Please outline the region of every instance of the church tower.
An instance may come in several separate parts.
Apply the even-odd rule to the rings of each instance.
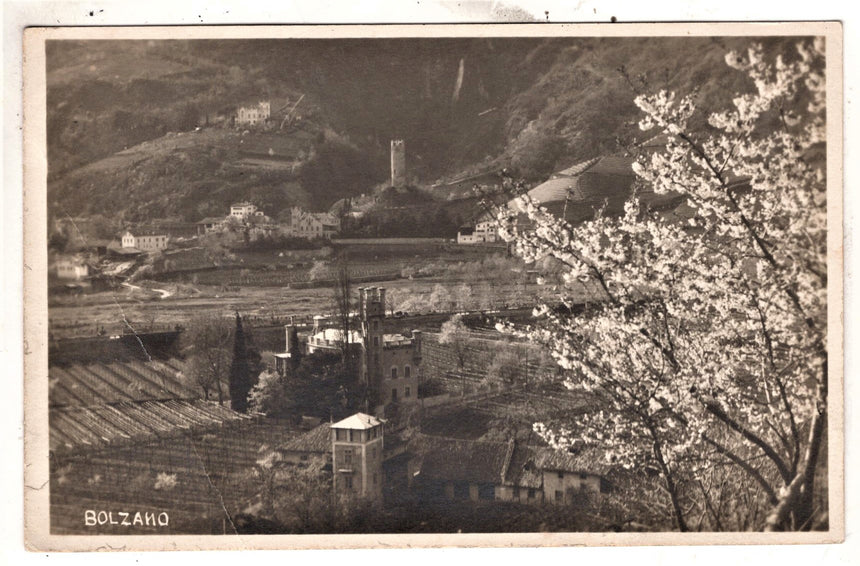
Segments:
[[[406,165],[405,140],[391,140],[390,145],[391,173],[391,186],[397,188],[402,188],[406,186]]]

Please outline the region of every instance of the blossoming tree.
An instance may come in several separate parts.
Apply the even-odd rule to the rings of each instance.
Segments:
[[[808,529],[820,526],[827,507],[814,497],[816,477],[825,467],[827,404],[827,344],[826,185],[822,159],[825,131],[824,40],[799,42],[796,53],[767,62],[762,47],[754,44],[745,54],[728,53],[726,63],[750,76],[755,88],[732,99],[731,109],[708,116],[709,127],[697,132],[688,125],[697,110],[694,95],[682,97],[666,92],[638,95],[635,101],[644,114],[639,127],[665,135],[666,147],[641,154],[633,166],[637,177],[656,193],[680,195],[693,212],[685,221],[650,210],[634,194],[619,217],[605,215],[573,227],[524,195],[517,198],[518,209],[502,208],[498,216],[501,234],[527,262],[550,257],[564,266],[564,283],[558,289],[560,301],[569,308],[540,306],[536,326],[512,330],[548,347],[564,373],[567,387],[594,394],[594,410],[562,422],[536,424],[535,429],[560,450],[582,441],[603,447],[608,458],[625,467],[659,475],[676,529]],[[582,305],[575,293],[583,280],[600,289],[603,300]],[[718,493],[712,487],[727,477],[736,481]],[[531,226],[522,229],[517,217],[525,211]]]

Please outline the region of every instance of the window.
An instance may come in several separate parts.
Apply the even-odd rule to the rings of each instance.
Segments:
[[[391,393],[391,399],[392,401],[396,401],[397,399],[397,390],[398,389],[394,388]]]
[[[563,499],[563,492],[559,490],[555,490],[555,501],[557,502],[561,502]]]
[[[350,475],[345,474],[344,477],[344,484],[346,489],[353,489],[353,477]]]
[[[560,471],[558,473],[558,477],[559,479],[563,479],[564,477],[564,472]]]
[[[374,336],[373,342],[375,347],[379,345],[379,338],[378,336]]]
[[[374,320],[373,323],[373,328],[374,330],[378,330],[379,325],[379,321],[378,320]]]
[[[395,366],[391,368],[391,378],[393,379],[397,379],[397,367]]]
[[[300,456],[300,460],[303,461],[308,461],[309,457],[307,454],[303,454]]]
[[[352,463],[352,450],[345,450],[343,454],[344,454],[344,465],[351,465]]]
[[[513,498],[515,499],[519,499],[520,495],[520,492],[519,487],[514,487],[513,490]]]
[[[411,395],[411,388],[408,386],[405,387],[404,397],[410,397]]]
[[[411,369],[409,365],[406,365],[404,368],[404,377],[408,379],[409,378],[411,377]]]
[[[533,488],[529,488],[531,489],[528,489],[528,493],[527,495],[529,499],[534,499],[535,497],[535,491]]]
[[[490,483],[482,483],[478,485],[478,498],[484,500],[491,500],[495,499],[495,488],[494,484]]]
[[[588,475],[584,473],[581,473],[579,477],[580,477],[580,480],[586,480],[588,479]]]

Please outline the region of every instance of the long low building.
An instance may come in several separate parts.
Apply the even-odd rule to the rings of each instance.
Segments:
[[[513,442],[483,441],[447,438],[422,435],[411,443],[410,450],[414,455],[409,465],[409,473],[414,488],[430,499],[441,500],[495,500],[528,503],[545,502],[563,504],[571,503],[577,493],[600,493],[610,490],[605,476],[611,470],[592,450],[584,450],[576,454]]]

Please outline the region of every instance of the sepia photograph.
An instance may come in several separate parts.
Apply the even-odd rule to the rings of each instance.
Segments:
[[[827,23],[748,25],[575,26],[545,25],[29,29],[25,40],[26,229],[26,346],[40,356],[25,362],[26,458],[39,489],[25,501],[29,533],[52,549],[72,549],[87,536],[137,549],[182,535],[208,535],[202,544],[221,549],[231,535],[272,535],[273,546],[371,546],[388,534],[393,546],[458,545],[456,534],[486,537],[522,533],[525,544],[633,544],[837,542],[843,535],[841,26]]]

